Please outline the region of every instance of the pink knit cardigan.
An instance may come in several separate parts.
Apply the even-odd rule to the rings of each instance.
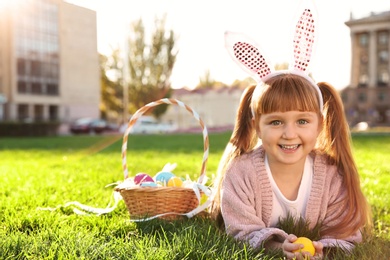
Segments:
[[[282,241],[286,238],[288,234],[280,229],[270,226],[270,220],[273,204],[271,184],[267,174],[264,161],[265,155],[265,150],[261,146],[251,152],[233,160],[227,169],[221,192],[221,209],[227,233],[239,240],[245,240],[254,248],[262,246],[262,243],[272,236],[278,236]],[[306,208],[305,219],[309,221],[311,228],[315,226],[318,222],[322,221],[323,225],[333,225],[339,220],[334,218],[335,215],[345,210],[349,205],[343,205],[331,206],[345,196],[346,191],[343,185],[341,176],[339,175],[335,166],[328,165],[325,156],[313,152],[309,155],[314,158],[314,170],[310,195]],[[344,240],[336,239],[329,237],[323,237],[318,241],[323,243],[324,247],[338,246],[348,251],[352,250],[355,242],[359,242],[363,239],[359,230],[355,235]]]

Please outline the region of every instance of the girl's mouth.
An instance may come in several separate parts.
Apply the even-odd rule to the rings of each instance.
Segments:
[[[294,145],[279,145],[279,147],[280,147],[284,150],[296,150],[300,145],[301,144],[298,144]]]

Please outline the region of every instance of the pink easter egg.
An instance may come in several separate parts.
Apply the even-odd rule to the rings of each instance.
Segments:
[[[153,178],[149,175],[145,173],[137,173],[134,178],[134,183],[138,185],[139,184],[145,182],[154,182]]]

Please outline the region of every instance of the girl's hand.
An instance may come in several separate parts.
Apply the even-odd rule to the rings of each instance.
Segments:
[[[315,249],[315,253],[314,257],[310,258],[313,259],[323,259],[323,244],[321,242],[313,241],[313,245]]]
[[[310,253],[306,252],[295,252],[294,254],[294,251],[298,250],[303,246],[299,244],[294,244],[293,242],[297,240],[296,236],[292,234],[290,234],[285,240],[282,245],[283,252],[287,258],[288,259],[304,260],[309,259],[315,260],[316,259],[322,259],[323,257],[323,246],[321,242],[317,242],[315,241],[314,240],[313,245],[315,249],[315,255],[311,257]]]
[[[292,251],[299,250],[300,246],[299,244],[295,244],[293,243],[296,239],[297,241],[297,236],[293,235],[294,234],[289,234],[282,244],[282,248],[283,252],[287,258],[288,259],[297,259],[297,255]],[[300,255],[299,253],[298,255]]]

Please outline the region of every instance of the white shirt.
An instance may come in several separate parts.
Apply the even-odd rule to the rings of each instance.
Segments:
[[[268,160],[266,155],[265,157],[265,164],[267,173],[270,181],[273,194],[273,204],[271,217],[270,222],[270,226],[275,227],[278,223],[280,218],[285,218],[289,214],[293,216],[298,218],[305,215],[305,211],[307,202],[309,197],[311,188],[313,171],[313,159],[309,156],[307,156],[304,167],[304,171],[302,177],[298,193],[296,200],[292,201],[287,199],[282,193],[275,182],[272,175],[269,165]]]

